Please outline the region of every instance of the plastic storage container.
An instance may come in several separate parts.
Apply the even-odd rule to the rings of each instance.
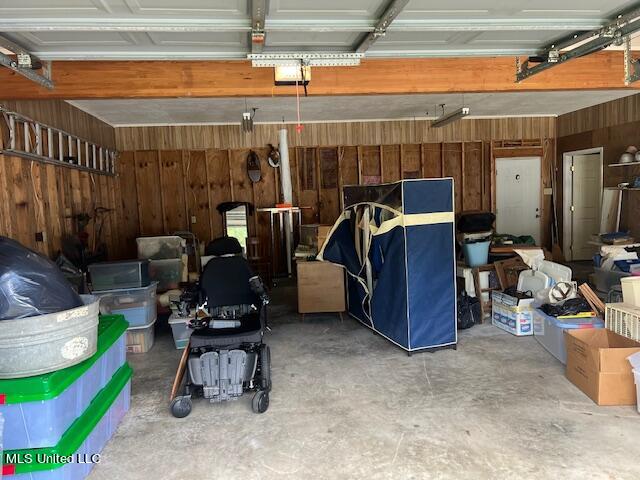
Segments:
[[[178,288],[180,282],[182,281],[184,264],[181,259],[169,259],[165,260],[151,260],[149,264],[149,275],[152,280],[158,283],[157,288],[158,291],[164,291]]]
[[[155,282],[148,286],[140,288],[108,290],[109,291],[95,292],[93,293],[100,298],[100,312],[103,314],[123,314],[130,327],[146,326],[155,321],[157,312],[156,305],[156,291],[157,283]]]
[[[62,370],[34,377],[6,380],[0,380],[0,414],[4,415],[6,431],[10,433],[5,440],[5,449],[41,448],[57,444],[64,433],[78,417],[80,417],[100,390],[106,386],[117,370],[125,364],[125,335],[127,323],[122,316],[102,316],[98,329],[98,345],[96,354],[79,364]]]
[[[639,414],[640,412],[640,370],[633,369],[635,370],[633,370],[635,385],[636,385],[637,399],[637,410]]]
[[[602,269],[598,267],[594,267],[595,277],[594,279],[597,290],[606,294],[610,291],[613,286],[621,284],[621,280],[622,278],[630,276],[630,273],[619,271]]]
[[[131,379],[132,371],[127,363],[116,372],[111,380],[96,396],[90,406],[83,414],[65,433],[55,446],[48,448],[5,451],[6,456],[18,460],[3,466],[2,478],[17,480],[82,480],[88,476],[94,465],[90,460],[96,454],[100,453],[113,435],[121,421],[130,407]],[[82,460],[86,459],[84,463],[73,462],[64,464],[59,459],[71,456]],[[26,462],[27,454],[33,459],[44,458],[49,460],[41,463],[36,461]]]
[[[153,346],[155,338],[155,320],[149,325],[130,328],[127,330],[126,343],[127,353],[147,353]]]
[[[640,276],[632,276],[621,279],[621,284],[623,296],[624,303],[636,307],[640,307]]]
[[[158,260],[167,259],[176,259],[180,258],[184,252],[186,244],[186,240],[178,236],[161,236],[159,237],[141,237],[136,239],[138,251],[138,258]]]
[[[89,295],[80,296],[86,305],[56,313],[12,320],[0,321],[0,379],[17,378],[38,375],[62,369],[79,363],[96,353],[98,325],[99,299]]]
[[[604,323],[601,319],[596,317],[588,318],[566,319],[560,319],[547,315],[539,309],[533,309],[533,328],[534,338],[550,353],[563,364],[566,364],[566,351],[564,335],[564,330],[576,329],[599,328],[604,328]]]
[[[184,349],[188,343],[193,330],[187,327],[187,322],[190,318],[179,317],[172,314],[168,321],[169,325],[171,326],[174,342],[176,349]]]
[[[88,270],[91,276],[92,290],[97,291],[128,288],[135,288],[148,286],[150,282],[149,275],[149,261],[146,259],[130,260],[114,262],[105,262],[95,263],[88,266]]]
[[[488,257],[491,241],[468,243],[463,244],[463,250],[465,259],[468,266],[473,267],[484,265],[488,263]]]

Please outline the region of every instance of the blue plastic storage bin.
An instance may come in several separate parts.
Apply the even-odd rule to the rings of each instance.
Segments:
[[[99,454],[116,431],[118,426],[130,407],[130,399],[132,370],[126,363],[116,373],[109,383],[100,391],[84,414],[68,429],[56,445],[48,448],[5,451],[5,461],[1,477],[16,480],[82,480],[88,476],[95,464],[96,454]],[[66,463],[60,458],[71,458],[71,462]]]
[[[463,250],[466,262],[469,267],[475,267],[487,264],[488,262],[489,249],[492,241],[484,241],[486,242],[467,243],[463,244]]]
[[[62,436],[72,423],[83,414],[100,390],[106,386],[114,375],[126,362],[126,354],[125,335],[127,324],[121,316],[101,317],[98,332],[98,351],[94,356],[79,364],[53,373],[32,377],[0,381],[0,412],[5,420],[4,450],[11,450],[49,447],[57,444]]]
[[[564,335],[564,331],[572,329],[599,328],[604,328],[604,324],[603,320],[597,317],[570,319],[560,319],[547,315],[542,311],[538,309],[533,309],[533,331],[534,337],[547,351],[564,364],[566,364],[566,351]]]
[[[123,315],[131,327],[141,327],[148,326],[156,320],[156,290],[158,283],[154,282],[147,287],[123,289],[118,289],[92,292],[94,295],[100,298],[100,312],[103,314],[116,314]]]

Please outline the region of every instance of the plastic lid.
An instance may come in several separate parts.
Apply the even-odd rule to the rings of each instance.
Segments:
[[[64,369],[49,373],[30,377],[0,380],[0,404],[12,404],[53,399],[59,395],[89,369],[124,333],[127,329],[128,323],[123,315],[105,315],[99,317],[97,351],[93,356],[80,363]]]
[[[27,455],[31,455],[32,460],[46,455],[50,459],[72,456],[85,441],[105,414],[111,407],[131,378],[133,371],[129,365],[125,363],[115,374],[107,385],[98,393],[84,413],[78,418],[74,422],[64,434],[56,446],[36,449],[8,450],[4,452],[5,461],[9,455],[14,456],[12,464],[4,464],[4,471],[11,470],[13,474],[17,474],[39,471],[50,470],[62,467],[65,463],[47,462],[39,463],[35,462],[27,463],[19,462]],[[18,456],[18,462],[14,455]]]

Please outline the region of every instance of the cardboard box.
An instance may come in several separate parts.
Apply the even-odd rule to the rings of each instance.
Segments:
[[[565,343],[567,354],[566,377],[596,403],[600,405],[636,405],[636,389],[631,365],[626,358],[632,354],[640,351],[640,343],[617,334],[607,329],[565,330]]]
[[[324,243],[333,225],[310,224],[306,224],[301,226],[300,244],[310,246],[319,251]]]
[[[495,290],[491,292],[492,308],[492,324],[497,327],[506,331],[516,336],[526,336],[533,335],[533,310],[532,305],[534,298],[522,299],[505,294]]]
[[[331,263],[318,261],[305,261],[297,260],[298,309],[299,313],[343,312],[346,308],[344,269]]]
[[[319,225],[318,227],[317,238],[317,243],[318,251],[321,249],[325,242],[328,235],[333,227],[332,225]]]

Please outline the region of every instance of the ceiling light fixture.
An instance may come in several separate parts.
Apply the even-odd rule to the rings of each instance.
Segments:
[[[470,114],[470,107],[462,107],[448,114],[444,114],[444,109],[445,105],[441,103],[443,114],[430,125],[434,128],[438,128],[443,127],[450,124],[462,119]]]
[[[242,113],[241,128],[244,133],[252,133],[254,128],[254,124],[253,119],[255,115],[257,108],[255,107],[248,110],[247,104],[246,97],[245,100],[245,111]]]
[[[276,66],[274,70],[275,80],[275,86],[284,86],[286,85],[293,86],[297,84],[302,85],[308,85],[311,79],[311,67],[300,63],[296,64]]]

